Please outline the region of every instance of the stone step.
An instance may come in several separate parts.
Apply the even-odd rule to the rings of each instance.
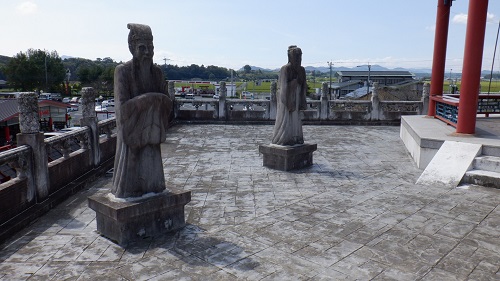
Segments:
[[[465,183],[479,185],[487,187],[500,188],[500,172],[489,171],[485,170],[472,170],[466,172],[462,180],[462,183]]]
[[[482,155],[475,158],[474,163],[474,169],[478,170],[482,170],[496,172],[500,173],[500,157]]]

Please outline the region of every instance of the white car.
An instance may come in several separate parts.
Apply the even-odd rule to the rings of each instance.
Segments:
[[[214,99],[219,99],[220,97],[220,95],[218,94],[216,94],[214,95],[213,96]]]
[[[113,106],[113,108],[115,104],[114,103],[114,99],[109,99],[111,100],[106,100],[101,103],[102,106],[104,107]]]
[[[103,106],[102,104],[100,105],[96,105],[95,107],[95,111],[98,112],[106,112],[108,111],[106,106]]]

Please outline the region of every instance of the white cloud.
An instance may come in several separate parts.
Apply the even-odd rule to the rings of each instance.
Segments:
[[[464,24],[468,23],[467,22],[468,15],[463,13],[461,13],[456,15],[455,15],[452,20],[453,23]]]
[[[17,5],[16,9],[18,13],[27,15],[36,13],[38,8],[37,4],[31,1],[27,1]]]
[[[467,24],[468,15],[463,13],[462,13],[454,16],[452,20],[453,23],[462,24]],[[498,19],[496,19],[495,15],[490,13],[487,13],[487,22],[490,23],[497,23],[498,21]]]
[[[431,25],[433,26],[426,26],[425,29],[426,30],[434,32],[435,30],[435,25]]]
[[[490,23],[496,23],[494,24],[498,23],[498,20],[494,14],[487,13],[487,22]]]

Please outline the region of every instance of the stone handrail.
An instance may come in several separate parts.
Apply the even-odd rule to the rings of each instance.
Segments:
[[[323,82],[322,93],[319,100],[307,100],[307,109],[303,111],[303,119],[310,124],[328,122],[368,123],[373,122],[378,123],[382,122],[395,123],[399,122],[401,115],[418,114],[426,114],[428,99],[429,84],[425,84],[421,101],[380,101],[377,92],[378,86],[375,82],[370,100],[350,100],[344,99],[328,100],[328,84]],[[175,116],[176,120],[193,121],[234,121],[238,122],[255,121],[271,122],[275,120],[277,106],[276,101],[277,87],[275,82],[271,86],[269,99],[232,99],[225,96],[226,91],[225,84],[221,84],[220,99],[203,98],[199,99],[174,99]]]
[[[7,165],[16,170],[16,175],[0,185],[0,242],[10,234],[21,228],[63,199],[69,194],[75,192],[85,186],[88,182],[88,178],[95,177],[107,171],[112,167],[116,144],[116,134],[113,134],[113,129],[117,126],[115,118],[97,122],[96,113],[88,109],[81,120],[82,127],[45,139],[43,133],[38,130],[38,108],[36,99],[30,94],[21,97],[20,116],[20,122],[29,122],[25,124],[20,124],[21,132],[17,136],[19,147],[0,152],[0,165]],[[89,103],[88,108],[93,108],[94,98],[87,96],[93,89],[87,88],[83,93]],[[62,152],[62,156],[51,158],[47,155],[55,149]],[[100,138],[101,133],[106,135]]]
[[[113,117],[108,119],[99,121],[98,124],[99,135],[104,134],[106,135],[106,139],[110,139],[112,137],[113,131],[116,127],[116,117]]]
[[[47,148],[47,153],[52,148],[61,150],[64,158],[67,159],[72,151],[71,142],[77,138],[80,149],[90,149],[90,143],[89,139],[90,131],[89,127],[82,127],[73,131],[66,132],[60,135],[50,137],[44,140]]]
[[[8,164],[16,170],[16,178],[22,179],[26,178],[26,174],[29,173],[30,166],[28,164],[28,160],[31,156],[31,151],[30,147],[26,145],[20,146],[0,153],[0,165]],[[2,186],[0,184],[0,189]]]

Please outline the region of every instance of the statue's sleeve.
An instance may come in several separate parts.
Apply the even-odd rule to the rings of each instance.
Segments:
[[[301,84],[301,92],[299,96],[300,101],[299,102],[299,108],[300,110],[304,110],[307,109],[307,103],[306,99],[308,86],[307,88],[307,82],[306,77],[305,70],[302,66],[301,71],[302,69],[301,73],[302,77],[301,81],[304,81],[302,86]]]
[[[119,65],[115,68],[114,77],[114,88],[115,98],[119,100],[117,101],[121,104],[125,103],[126,101],[130,99],[130,90],[128,86],[126,69],[124,65]]]
[[[289,77],[286,66],[283,66],[280,71],[280,75],[279,77],[280,81],[279,83],[280,87],[279,92],[279,96],[281,103],[285,105],[285,106],[288,111],[294,111],[295,109],[295,94],[294,89],[292,94],[291,90],[296,88],[293,85],[294,80],[289,81]]]
[[[121,110],[120,122],[122,123],[122,132],[125,143],[131,147],[141,147],[152,144],[159,144],[166,138],[166,130],[168,126],[168,118],[171,107],[171,101],[169,97],[163,93],[156,93],[152,92],[142,94],[127,101],[124,105]]]

